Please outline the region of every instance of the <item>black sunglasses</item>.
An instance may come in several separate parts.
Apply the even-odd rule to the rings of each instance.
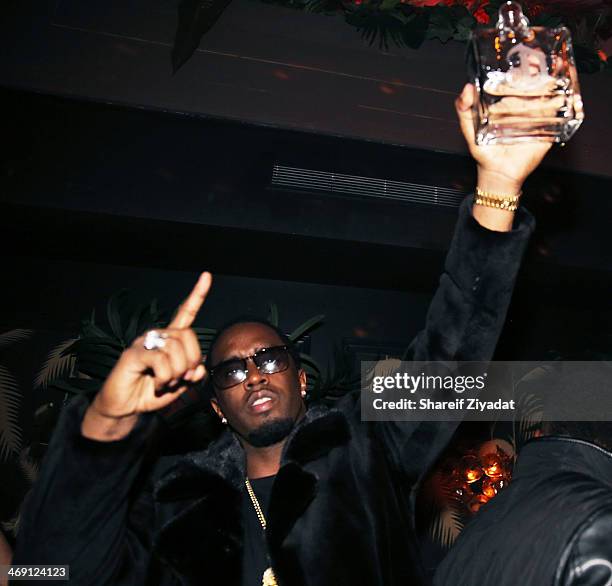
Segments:
[[[244,358],[234,358],[220,363],[210,369],[211,380],[215,386],[221,389],[226,389],[244,382],[248,376],[248,368],[247,361],[251,359],[259,372],[263,374],[273,374],[285,371],[289,367],[290,361],[290,353],[288,347],[283,345],[266,348],[261,349],[252,355]]]

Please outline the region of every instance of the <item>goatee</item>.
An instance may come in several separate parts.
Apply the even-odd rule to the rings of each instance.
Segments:
[[[265,423],[256,429],[250,432],[246,437],[247,442],[254,447],[266,447],[278,443],[286,438],[292,430],[294,425],[294,420],[290,418],[279,418]]]

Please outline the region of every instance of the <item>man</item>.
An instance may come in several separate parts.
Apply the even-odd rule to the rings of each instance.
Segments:
[[[359,397],[347,396],[336,409],[306,408],[303,400],[306,378],[288,341],[271,326],[258,322],[237,323],[219,333],[208,359],[216,412],[228,428],[206,451],[190,454],[177,462],[150,462],[155,428],[154,412],[170,404],[191,384],[205,378],[197,340],[190,327],[211,288],[211,275],[204,273],[168,328],[146,334],[125,351],[92,404],[82,401],[68,406],[54,437],[38,484],[27,504],[14,563],[69,563],[73,584],[111,584],[279,584],[283,586],[408,585],[422,582],[411,512],[414,487],[453,433],[454,424],[414,423],[365,423],[360,420]],[[456,103],[462,129],[478,165],[479,205],[465,201],[442,279],[427,316],[425,328],[411,345],[414,360],[490,360],[503,324],[514,280],[533,222],[526,210],[513,211],[524,180],[541,160],[551,145],[543,143],[481,148],[475,145],[471,110],[474,88],[468,85]],[[149,478],[152,494],[142,486]]]
[[[519,455],[511,484],[484,507],[466,527],[436,572],[434,586],[468,586],[494,584],[500,586],[611,586],[612,579],[612,422],[546,422],[543,436],[525,444]],[[548,377],[546,383],[549,401],[556,396],[580,396],[582,401],[588,401],[589,372],[569,376],[561,374]],[[604,362],[597,384],[610,388],[612,372]],[[539,395],[541,389],[533,388]]]

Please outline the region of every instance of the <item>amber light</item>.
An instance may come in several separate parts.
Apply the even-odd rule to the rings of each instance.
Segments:
[[[490,478],[494,478],[495,479],[501,477],[503,473],[502,467],[497,455],[490,454],[483,457],[482,460],[484,473]]]

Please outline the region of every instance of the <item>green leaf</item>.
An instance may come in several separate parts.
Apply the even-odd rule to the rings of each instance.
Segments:
[[[406,45],[404,28],[412,19],[411,13],[405,13],[399,9],[393,12],[374,11],[366,5],[353,9],[347,10],[345,17],[347,23],[356,27],[364,39],[371,45],[378,42],[379,48],[387,50],[390,41],[401,47]]]
[[[72,352],[75,340],[73,339],[68,339],[55,346],[49,353],[42,367],[35,377],[33,387],[46,389],[50,381],[71,373],[75,363],[75,357]]]
[[[451,39],[454,33],[455,27],[452,18],[451,12],[447,9],[440,7],[435,7],[430,11],[429,28],[427,32],[427,38],[432,39],[436,38],[440,40],[444,43]]]
[[[0,460],[5,460],[9,459],[11,455],[18,453],[21,447],[22,439],[22,431],[19,425],[19,410],[21,399],[21,395],[17,381],[8,369],[0,364]]]
[[[297,341],[307,333],[313,329],[321,324],[325,318],[324,314],[320,314],[311,318],[296,328],[288,337],[293,342]]]
[[[26,329],[14,329],[4,333],[0,335],[0,348],[3,348],[15,343],[28,339],[32,335],[32,330]]]
[[[460,41],[467,41],[470,37],[472,32],[477,24],[476,20],[473,16],[469,15],[465,16],[457,21],[453,38]]]
[[[126,346],[130,345],[138,335],[142,333],[139,327],[143,318],[147,319],[148,315],[150,315],[148,303],[138,307],[131,316],[125,331],[125,340]]]
[[[79,362],[77,367],[79,372],[86,375],[98,380],[101,381],[105,380],[110,372],[111,368],[104,366],[100,366],[96,364],[89,362]]]
[[[21,469],[29,483],[32,484],[36,481],[39,471],[39,463],[30,457],[30,451],[29,447],[21,450],[19,455],[18,462]]]
[[[381,4],[380,5],[380,10],[383,11],[388,11],[393,10],[401,4],[400,0],[383,0]]]
[[[107,333],[99,327],[90,321],[84,321],[81,323],[81,327],[80,331],[81,337],[109,337]]]
[[[465,18],[471,18],[472,14],[466,6],[457,4],[452,6],[442,8],[449,12],[451,19],[458,21]]]
[[[439,543],[443,548],[448,549],[452,546],[462,530],[464,526],[463,519],[456,504],[452,501],[450,501],[451,506],[438,510],[433,518],[429,529],[432,540],[436,543]]]
[[[159,310],[157,299],[153,299],[150,303],[148,309],[140,316],[134,338],[141,335],[148,330],[160,327],[164,327],[169,321],[169,317]],[[133,342],[133,338],[130,342]]]
[[[303,365],[307,368],[311,369],[317,373],[321,373],[321,369],[317,362],[309,355],[304,353],[300,353],[299,355]]]
[[[87,352],[79,355],[77,365],[79,370],[83,371],[83,365],[93,365],[101,367],[107,367],[109,371],[114,367],[120,356],[109,356],[109,355],[93,351],[95,352]]]
[[[403,29],[403,41],[405,45],[413,49],[418,49],[426,39],[427,30],[429,25],[429,18],[427,13],[423,12],[416,15],[406,23]]]
[[[343,11],[343,5],[341,1],[337,0],[310,0],[304,3],[303,5],[305,12],[321,13],[325,13],[331,15]]]

